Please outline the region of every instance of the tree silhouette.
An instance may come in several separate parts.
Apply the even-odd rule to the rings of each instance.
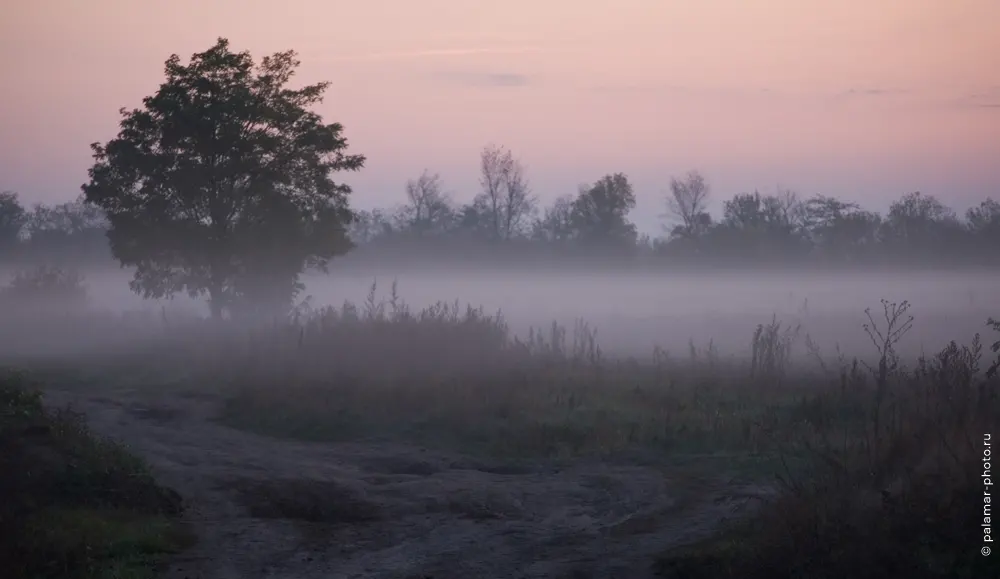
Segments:
[[[966,215],[969,233],[971,234],[973,247],[977,246],[987,248],[990,260],[994,263],[1000,262],[1000,203],[988,197],[979,206],[969,209]]]
[[[711,218],[707,211],[707,203],[710,190],[707,182],[702,174],[697,171],[691,171],[682,178],[672,178],[670,184],[670,192],[666,198],[667,216],[674,223],[669,232],[671,237],[693,241],[705,234],[711,225]]]
[[[26,221],[26,211],[20,202],[17,194],[12,192],[1,192],[0,197],[0,250],[6,253],[12,250],[18,244],[21,233]]]
[[[432,174],[426,170],[416,179],[412,179],[407,182],[405,188],[407,203],[403,208],[401,217],[405,222],[407,229],[418,236],[430,234],[441,234],[447,232],[451,226],[454,219],[454,212],[448,195],[444,192],[440,175],[436,173]]]
[[[565,195],[557,198],[551,206],[546,208],[541,218],[537,219],[533,225],[532,238],[537,241],[555,244],[566,244],[572,241],[574,233],[573,214],[573,204],[574,200],[571,196]]]
[[[915,192],[904,195],[892,204],[883,222],[881,234],[883,242],[894,256],[909,261],[923,261],[930,257],[942,256],[960,249],[959,240],[963,233],[963,229],[954,212],[934,196]]]
[[[513,156],[509,150],[495,145],[488,145],[482,150],[480,158],[480,183],[483,190],[474,202],[475,209],[487,220],[493,239],[506,241],[522,233],[536,209],[537,198],[532,195],[525,173],[525,169],[521,162]]]
[[[92,144],[94,162],[83,190],[86,201],[103,209],[110,223],[108,238],[115,259],[136,269],[131,288],[145,297],[160,298],[184,291],[193,296],[208,294],[213,316],[286,307],[299,289],[299,274],[308,266],[324,267],[328,260],[351,249],[346,227],[354,216],[348,207],[349,186],[332,181],[331,172],[362,169],[365,157],[346,154],[347,143],[339,123],[327,124],[308,108],[321,101],[328,82],[292,89],[287,86],[299,63],[294,51],[277,53],[256,63],[248,52],[231,52],[228,40],[221,38],[209,50],[193,55],[186,66],[175,53],[165,62],[165,80],[154,95],[144,98],[142,108],[121,111],[120,133],[106,144]]]
[[[572,204],[571,219],[576,239],[589,250],[629,250],[635,248],[637,233],[635,225],[628,221],[627,215],[635,207],[636,201],[632,186],[624,173],[608,174],[588,188],[584,187]]]

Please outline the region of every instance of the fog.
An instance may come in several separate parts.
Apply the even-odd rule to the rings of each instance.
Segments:
[[[987,317],[1000,314],[1000,274],[991,272],[778,272],[625,273],[609,269],[573,271],[438,269],[423,274],[411,265],[400,275],[389,269],[339,270],[334,266],[328,274],[312,273],[302,277],[307,289],[299,296],[313,307],[341,306],[346,301],[362,306],[375,282],[377,299],[388,298],[395,282],[399,297],[414,310],[442,301],[485,308],[486,313],[501,312],[515,334],[524,336],[531,327],[545,331],[554,320],[570,328],[580,318],[598,330],[597,339],[605,354],[645,357],[655,345],[686,357],[692,341],[697,348],[707,347],[710,340],[722,355],[744,355],[749,349],[750,337],[757,324],[770,322],[773,316],[788,326],[801,325],[801,336],[808,335],[831,354],[837,346],[847,355],[871,354],[871,345],[863,327],[868,307],[879,321],[882,313],[880,299],[911,302],[914,328],[897,347],[902,355],[936,351],[952,339],[964,343],[983,330]],[[207,314],[205,302],[180,295],[171,300],[144,300],[129,290],[130,271],[114,269],[84,271],[91,307],[114,312],[141,310]]]

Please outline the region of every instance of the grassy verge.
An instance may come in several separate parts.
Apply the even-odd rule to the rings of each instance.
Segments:
[[[1000,419],[1000,386],[995,375],[997,361],[982,373],[983,350],[978,334],[967,347],[953,342],[934,356],[923,357],[907,368],[894,353],[893,345],[907,330],[906,303],[885,305],[884,323],[866,327],[879,356],[878,365],[841,364],[837,381],[811,395],[810,434],[793,444],[783,444],[783,454],[800,458],[808,467],[795,473],[778,472],[781,493],[752,520],[742,521],[708,541],[666,554],[656,563],[661,576],[675,578],[777,578],[983,577],[999,575],[1000,564],[992,553],[982,551],[992,523],[987,451]],[[861,418],[847,421],[845,414]]]
[[[321,441],[343,441],[365,439],[401,440],[478,455],[511,458],[565,458],[613,454],[639,448],[662,453],[765,452],[765,441],[754,437],[759,420],[785,421],[791,430],[794,401],[789,400],[786,406],[732,390],[713,392],[708,388],[671,387],[659,381],[654,371],[623,368],[602,373],[566,369],[495,373],[489,376],[431,379],[417,377],[371,380],[345,378],[281,384],[247,384],[227,401],[220,419],[229,425],[272,436]]]
[[[0,492],[0,564],[5,576],[43,578],[137,578],[154,576],[160,556],[187,547],[194,538],[175,520],[182,507],[180,497],[156,484],[145,465],[117,443],[97,437],[87,429],[83,417],[68,410],[50,410],[43,407],[41,395],[17,375],[4,375],[0,381]]]

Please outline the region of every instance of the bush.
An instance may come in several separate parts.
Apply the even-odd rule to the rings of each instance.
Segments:
[[[0,379],[0,497],[0,567],[8,577],[100,577],[108,569],[145,572],[152,568],[151,555],[176,549],[190,542],[190,536],[178,527],[171,516],[180,512],[182,505],[179,495],[156,484],[145,464],[117,443],[97,437],[88,430],[82,416],[67,410],[50,411],[43,406],[41,394],[18,376],[8,373]]]

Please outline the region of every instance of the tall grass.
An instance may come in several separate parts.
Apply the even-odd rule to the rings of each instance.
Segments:
[[[1000,384],[992,373],[983,372],[984,350],[978,333],[965,346],[953,341],[936,354],[922,356],[908,367],[897,355],[894,347],[914,323],[907,303],[884,302],[880,319],[870,314],[865,329],[878,355],[874,363],[840,358],[836,366],[823,362],[825,379],[816,383],[794,410],[804,426],[792,438],[775,431],[784,466],[774,475],[781,493],[752,520],[738,524],[721,537],[666,556],[659,564],[663,577],[860,577],[982,577],[995,575],[998,565],[978,552],[983,545],[983,438],[1000,424]]]

